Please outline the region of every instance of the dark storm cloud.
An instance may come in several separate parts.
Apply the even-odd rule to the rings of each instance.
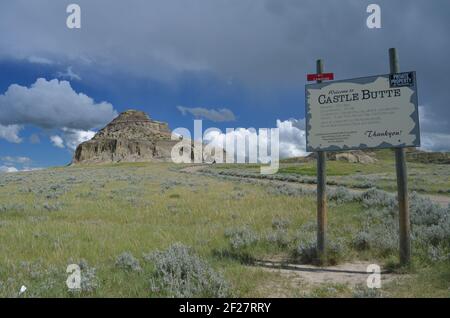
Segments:
[[[326,70],[335,72],[337,78],[357,77],[388,72],[387,48],[394,46],[399,49],[401,69],[418,71],[419,103],[426,109],[427,119],[422,128],[428,132],[450,133],[448,101],[450,97],[450,91],[447,87],[450,67],[447,61],[450,44],[448,39],[450,2],[445,0],[427,1],[359,1],[243,0],[215,0],[193,1],[178,0],[148,1],[141,0],[129,1],[78,1],[82,10],[82,30],[68,30],[65,26],[67,1],[3,1],[0,5],[0,57],[30,59],[81,66],[81,70],[90,68],[111,70],[116,69],[140,76],[148,76],[170,82],[183,72],[208,72],[226,80],[231,79],[260,91],[269,92],[282,88],[302,89],[306,73],[314,71],[315,58],[324,58]],[[378,3],[382,9],[382,30],[369,30],[366,26],[366,6],[371,3]]]

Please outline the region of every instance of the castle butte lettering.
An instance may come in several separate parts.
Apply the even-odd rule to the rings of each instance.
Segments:
[[[395,136],[400,136],[402,132],[401,130],[399,131],[390,131],[386,130],[383,132],[379,132],[371,130],[367,130],[365,134],[370,138],[377,137],[387,137],[391,138]]]
[[[339,94],[331,96],[327,96],[326,94],[319,95],[318,100],[319,104],[327,104],[349,102],[363,100],[373,99],[386,98],[401,97],[401,89],[390,89],[388,90],[373,91],[367,90],[363,90],[359,93],[353,93]],[[328,94],[332,95],[333,91]]]

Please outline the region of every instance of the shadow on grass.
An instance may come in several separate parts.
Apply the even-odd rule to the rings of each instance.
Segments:
[[[329,268],[317,265],[309,264],[292,264],[285,261],[275,261],[259,260],[255,260],[253,265],[266,268],[273,269],[281,269],[293,271],[306,272],[329,272],[336,273],[359,274],[366,275],[369,274],[365,271],[350,270],[333,268]],[[381,274],[391,273],[387,270],[381,272]]]
[[[249,252],[240,250],[227,249],[223,248],[225,249],[214,249],[212,252],[213,257],[215,257],[219,259],[225,259],[237,261],[245,265],[254,265],[256,260],[255,259]]]

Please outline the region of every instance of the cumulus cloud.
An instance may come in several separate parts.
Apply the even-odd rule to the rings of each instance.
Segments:
[[[0,123],[0,139],[4,139],[10,142],[15,143],[19,143],[23,140],[18,136],[20,131],[23,127],[20,125],[1,125]]]
[[[305,119],[296,119],[292,118],[287,121],[290,121],[292,124],[292,126],[304,131],[305,129]]]
[[[0,159],[2,161],[9,164],[17,164],[15,163],[22,164],[28,164],[32,162],[32,161],[29,157],[21,156],[15,156],[17,157],[11,156],[2,156]]]
[[[62,138],[61,137],[57,135],[52,135],[54,136],[50,136],[50,139],[52,143],[55,147],[62,148],[66,147],[64,146],[64,142]]]
[[[64,128],[63,130],[64,132],[63,137],[65,144],[70,150],[74,151],[79,144],[85,141],[92,139],[93,136],[94,138],[95,132],[93,131],[88,130],[88,131],[72,129]]]
[[[29,171],[41,169],[42,168],[34,167],[33,161],[31,158],[24,156],[1,156],[0,159],[0,173],[5,173],[24,171]]]
[[[188,113],[199,119],[206,119],[210,120],[214,122],[228,122],[237,120],[234,114],[231,110],[225,108],[217,109],[208,109],[200,107],[196,107],[192,108],[181,106],[177,106],[177,108],[184,116]]]
[[[277,128],[279,128],[280,140],[280,157],[283,158],[303,156],[307,155],[306,148],[306,137],[305,130],[299,128],[301,120],[289,120],[285,121],[277,120]]]
[[[40,77],[29,88],[15,84],[11,85],[4,94],[0,95],[0,138],[15,143],[19,143],[23,140],[19,136],[19,132],[27,125],[33,125],[45,129],[51,129],[56,132],[50,136],[50,140],[55,147],[75,150],[78,144],[92,138],[95,133],[92,129],[102,127],[118,115],[112,105],[106,102],[96,103],[93,99],[82,93],[78,93],[73,90],[69,82],[55,79],[48,81]],[[30,143],[40,143],[39,135],[32,134],[29,138]]]
[[[51,65],[55,63],[51,60],[47,58],[36,56],[30,56],[27,58],[28,62],[35,64],[40,64]]]
[[[64,127],[62,130],[62,135],[54,135],[50,137],[51,142],[55,147],[62,148],[67,148],[73,152],[79,144],[85,141],[89,140],[95,135],[95,131],[88,131],[66,128]]]
[[[23,172],[39,170],[43,169],[39,167],[27,167],[19,168],[12,166],[4,165],[0,165],[0,173],[8,173]]]
[[[17,168],[10,166],[0,166],[0,173],[7,173],[18,172],[19,170]]]
[[[279,154],[280,158],[285,158],[303,156],[307,155],[306,146],[305,131],[297,127],[301,124],[302,120],[291,119],[286,121],[278,120],[276,122],[276,126],[279,130]],[[238,140],[244,142],[246,138],[253,137],[264,138],[263,143],[270,143],[267,139],[267,135],[258,135],[258,132],[254,129],[237,128],[230,132],[225,133],[215,130],[208,132],[204,135],[205,142],[213,146],[224,148],[227,142],[234,142]],[[245,157],[249,156],[247,147]]]
[[[117,112],[115,111],[110,103],[104,102],[97,103],[90,97],[82,93],[78,93],[74,91],[69,82],[55,79],[48,81],[43,78],[39,78],[29,88],[15,84],[11,85],[3,95],[0,95],[0,124],[9,126],[12,125],[24,125],[28,124],[47,129],[66,127],[72,129],[77,129],[86,130],[103,126],[117,116]]]
[[[232,153],[230,149],[225,148],[226,144],[233,144],[236,142],[245,142],[252,138],[258,138],[258,132],[254,129],[248,128],[250,129],[242,128],[236,128],[231,131],[224,133],[218,130],[210,130],[205,133],[204,138],[204,142],[212,146],[217,147],[224,149],[229,153]],[[246,157],[248,156],[248,149],[246,149],[244,154],[240,154]]]

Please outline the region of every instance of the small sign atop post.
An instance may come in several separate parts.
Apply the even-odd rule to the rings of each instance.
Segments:
[[[307,74],[307,81],[315,81],[330,80],[334,80],[334,73],[322,73],[320,74]]]

